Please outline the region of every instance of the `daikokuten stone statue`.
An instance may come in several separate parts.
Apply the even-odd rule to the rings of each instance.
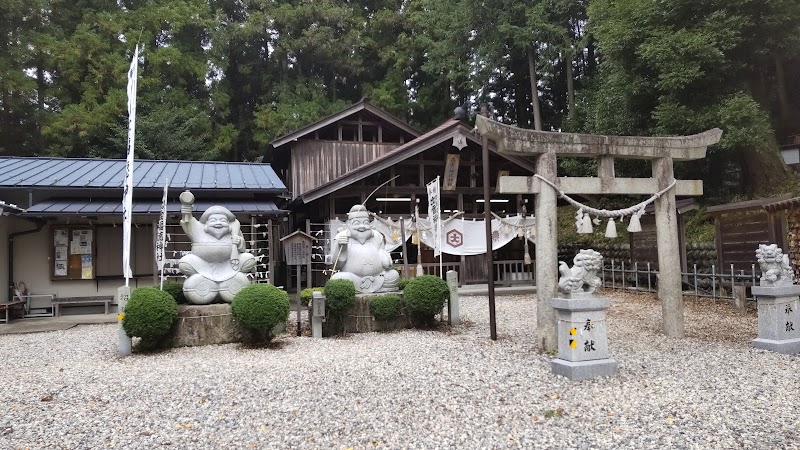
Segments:
[[[558,290],[567,294],[587,293],[588,294],[594,293],[596,289],[602,285],[602,281],[597,276],[597,271],[601,270],[603,258],[600,253],[591,249],[581,249],[577,255],[573,259],[574,264],[571,269],[564,261],[559,261],[559,269],[560,277],[558,283]]]
[[[235,294],[250,283],[246,273],[251,271],[256,264],[256,260],[252,254],[245,252],[245,241],[240,229],[240,223],[227,208],[216,205],[207,209],[198,220],[192,216],[194,197],[188,190],[180,194],[181,208],[181,218],[180,223],[186,235],[192,241],[191,252],[180,259],[178,267],[182,273],[188,276],[183,285],[183,290],[186,297],[192,304],[210,304],[219,296],[226,302],[232,302]]]
[[[339,232],[335,238],[339,248],[334,260],[334,270],[339,269],[331,278],[352,280],[358,293],[384,292],[397,290],[398,282],[400,277],[398,272],[392,268],[392,261],[389,252],[384,249],[384,237],[372,227],[368,210],[362,205],[355,205],[350,209],[345,229]]]

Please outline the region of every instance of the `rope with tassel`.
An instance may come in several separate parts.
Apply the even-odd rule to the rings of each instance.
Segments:
[[[614,220],[616,218],[622,219],[626,216],[631,216],[627,230],[630,232],[637,232],[641,231],[640,218],[644,213],[644,208],[677,185],[677,180],[673,179],[669,185],[646,200],[630,207],[616,210],[598,209],[587,206],[570,197],[556,186],[555,184],[540,175],[536,174],[533,176],[539,179],[554,189],[561,197],[574,206],[579,208],[576,218],[576,225],[580,234],[593,233],[592,223],[590,214],[596,217],[601,217],[609,219],[606,231],[606,237],[617,238],[616,227]]]

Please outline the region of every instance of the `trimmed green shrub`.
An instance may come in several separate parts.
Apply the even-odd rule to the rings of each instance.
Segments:
[[[177,304],[188,304],[189,302],[186,298],[183,291],[183,284],[179,282],[173,281],[169,281],[163,283],[163,290],[169,293],[173,297]]]
[[[242,330],[245,341],[255,344],[266,344],[274,338],[273,328],[288,319],[290,307],[288,293],[270,284],[254,284],[245,287],[236,294],[231,305],[233,315]]]
[[[313,292],[324,292],[324,287],[313,287],[309,288],[302,289],[300,296],[301,296],[301,302],[304,307],[308,307],[313,297]]]
[[[324,288],[326,299],[326,309],[336,316],[342,318],[347,311],[355,305],[355,299],[356,291],[353,282],[349,280],[339,279],[332,279],[327,282]]]
[[[401,278],[398,282],[398,290],[403,291],[407,285],[410,280],[406,278]]]
[[[423,275],[410,280],[404,290],[404,300],[412,316],[425,325],[430,325],[433,321],[435,315],[441,312],[445,302],[449,295],[449,290],[446,282],[438,277],[430,275]]]
[[[143,350],[151,350],[157,348],[162,338],[169,334],[178,317],[177,305],[173,297],[166,291],[162,291],[155,287],[134,288],[127,304],[124,309],[122,324],[124,330],[128,336],[142,338],[139,347]]]
[[[388,321],[397,318],[400,312],[400,297],[396,295],[381,295],[371,298],[369,307],[370,312],[375,319]]]

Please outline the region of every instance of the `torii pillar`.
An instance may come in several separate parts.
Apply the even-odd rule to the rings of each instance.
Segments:
[[[476,126],[478,133],[494,142],[499,153],[537,158],[536,166],[537,174],[553,183],[565,194],[653,195],[667,188],[674,181],[673,161],[701,159],[705,157],[707,147],[718,142],[722,132],[716,128],[696,135],[676,137],[654,137],[608,136],[536,131],[505,125],[482,116],[476,116]],[[556,316],[549,300],[557,295],[557,201],[558,193],[550,186],[535,177],[505,176],[498,179],[498,192],[512,194],[536,194],[536,281],[538,302],[537,337],[541,351],[557,350]],[[683,304],[675,197],[703,195],[702,180],[677,180],[674,187],[668,190],[654,202],[658,251],[659,274],[657,295],[662,304],[663,330],[668,337],[684,337]],[[598,177],[557,177],[557,156],[598,158]],[[615,178],[613,162],[614,157],[631,159],[650,160],[652,167],[652,178]]]

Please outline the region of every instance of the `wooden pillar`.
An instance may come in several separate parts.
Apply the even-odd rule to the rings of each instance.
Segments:
[[[268,278],[268,282],[274,285],[276,283],[275,278],[275,274],[274,270],[275,266],[275,262],[273,259],[274,254],[273,243],[273,224],[272,219],[268,219],[267,224],[267,244]]]
[[[557,270],[558,266],[557,255],[558,248],[557,239],[557,193],[550,187],[542,183],[542,188],[535,200],[536,234],[535,256],[536,262],[536,283],[538,303],[537,308],[537,335],[540,351],[545,352],[557,350],[557,331],[556,313],[549,301],[557,295]],[[557,160],[555,152],[551,151],[538,156],[536,167],[537,174],[552,182],[557,183]]]
[[[658,282],[658,298],[661,302],[664,332],[667,336],[680,338],[684,337],[684,311],[680,270],[680,252],[675,250],[679,248],[677,216],[675,201],[675,190],[673,187],[654,201],[659,269]],[[652,163],[653,178],[657,180],[659,190],[666,188],[674,179],[672,158],[668,157],[654,159]]]
[[[307,274],[306,281],[306,286],[309,288],[313,287],[312,270],[312,263],[309,259],[309,261],[306,265]],[[306,233],[311,237],[311,220],[307,218],[306,221]]]

